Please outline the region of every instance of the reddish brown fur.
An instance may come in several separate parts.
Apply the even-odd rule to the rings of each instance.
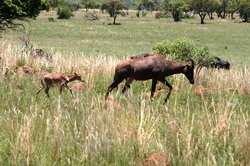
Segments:
[[[192,85],[194,83],[194,79],[193,75],[194,71],[194,63],[192,59],[192,63],[188,62],[178,62],[166,60],[165,58],[158,54],[153,54],[148,56],[140,58],[132,59],[123,61],[116,66],[115,70],[114,81],[108,88],[105,98],[106,99],[111,91],[116,87],[117,87],[125,78],[126,82],[125,86],[122,92],[126,94],[133,80],[141,80],[139,81],[145,80],[152,79],[151,97],[153,97],[155,90],[156,85],[158,80],[159,81],[170,88],[170,90],[165,100],[165,102],[166,102],[171,93],[172,87],[165,79],[165,77],[176,74],[183,73],[189,80]]]
[[[168,155],[164,153],[152,153],[151,155],[144,159],[143,163],[140,165],[145,166],[170,166],[170,161]]]
[[[67,84],[72,81],[78,80],[82,82],[84,81],[80,78],[82,77],[76,73],[75,73],[72,75],[68,75],[61,73],[51,73],[44,75],[41,80],[41,82],[42,86],[39,89],[36,96],[37,97],[41,90],[45,88],[45,92],[49,98],[49,94],[48,92],[51,86],[52,87],[56,85],[59,85],[60,87],[60,95],[62,92],[62,88],[65,87],[69,90],[72,95],[73,95],[72,91],[68,86]]]

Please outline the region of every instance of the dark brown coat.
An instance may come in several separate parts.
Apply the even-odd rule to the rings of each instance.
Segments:
[[[158,81],[169,87],[170,90],[165,100],[165,102],[166,102],[171,93],[172,87],[165,79],[165,77],[176,74],[183,73],[189,80],[192,85],[194,82],[194,63],[192,59],[191,62],[178,62],[166,60],[165,58],[158,54],[153,54],[148,56],[141,58],[132,59],[123,61],[118,64],[115,69],[114,82],[109,86],[105,96],[106,100],[108,96],[111,91],[116,87],[125,79],[126,81],[125,88],[124,86],[123,92],[126,96],[126,92],[128,91],[133,80],[141,80],[139,81],[145,80],[152,79],[151,96],[152,98],[154,94],[157,82]]]

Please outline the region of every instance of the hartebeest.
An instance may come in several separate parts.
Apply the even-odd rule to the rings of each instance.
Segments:
[[[217,56],[214,56],[213,58],[214,60],[210,65],[211,68],[223,69],[230,70],[230,63],[228,61],[224,60]]]
[[[37,97],[41,90],[45,88],[45,93],[46,93],[48,97],[50,97],[48,92],[49,92],[50,87],[53,87],[55,85],[59,85],[60,87],[60,95],[62,92],[62,88],[65,87],[69,90],[73,97],[73,95],[72,90],[69,88],[67,84],[72,81],[78,80],[82,82],[83,82],[80,75],[76,73],[75,73],[72,75],[68,75],[61,73],[51,73],[44,75],[41,80],[41,83],[42,85],[37,92],[36,98]]]
[[[133,80],[141,80],[139,81],[145,80],[152,79],[151,95],[151,99],[152,98],[155,92],[157,81],[159,81],[165,85],[169,87],[169,91],[165,100],[165,102],[167,101],[170,95],[172,90],[172,86],[165,80],[165,77],[176,74],[182,73],[187,77],[191,84],[194,84],[194,61],[190,58],[191,62],[177,62],[168,60],[163,57],[159,54],[152,54],[150,55],[145,57],[127,60],[121,62],[116,66],[115,71],[114,79],[113,83],[109,86],[105,96],[105,100],[106,100],[110,92],[115,88],[125,79],[126,81],[125,85],[122,91],[126,96],[128,91]]]

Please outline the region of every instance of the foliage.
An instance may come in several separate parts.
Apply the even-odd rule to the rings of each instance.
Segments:
[[[171,10],[175,23],[176,22],[180,21],[180,16],[181,18],[182,13],[188,9],[188,5],[182,0],[170,0],[169,3],[169,10]]]
[[[96,9],[100,7],[101,5],[101,3],[96,1],[97,0],[83,0],[82,2],[87,12],[89,8],[90,9]]]
[[[123,14],[123,11],[121,10],[127,9],[127,7],[123,2],[122,0],[105,0],[102,5],[101,8],[101,10],[105,10],[109,13],[110,17],[111,17],[115,18],[113,20],[113,24],[116,24],[116,19],[119,14]]]
[[[48,12],[51,6],[50,7],[50,3],[49,0],[41,0],[42,4],[42,9],[47,11]]]
[[[225,19],[228,14],[230,14],[230,15],[233,20],[233,15],[238,9],[238,4],[237,0],[219,0],[215,11],[216,11],[218,17],[223,18],[221,19]]]
[[[231,19],[234,19],[233,14],[238,11],[238,5],[237,0],[229,0],[228,3],[227,7],[227,11],[230,15]]]
[[[80,7],[81,0],[68,0],[64,2],[62,4],[62,1],[60,5],[66,6],[71,7],[69,8],[73,11],[77,11]]]
[[[14,29],[18,28],[18,27],[22,26],[22,23],[19,23],[15,22],[16,20],[27,21],[31,18],[36,18],[40,12],[41,9],[42,11],[44,6],[45,7],[47,3],[47,1],[46,0],[40,1],[42,0],[21,0],[17,1],[7,0],[1,0],[0,3],[0,30],[6,30],[7,28]]]
[[[196,11],[199,15],[201,19],[201,24],[204,24],[204,20],[207,13],[208,12],[207,7],[208,7],[207,4],[207,0],[191,0],[190,7],[192,9]]]
[[[208,8],[207,7],[207,12],[209,16],[210,19],[214,19],[212,15],[216,10],[218,7],[219,5],[220,7],[221,2],[220,4],[220,0],[210,0],[209,3],[210,1]]]
[[[59,6],[60,2],[60,0],[49,0],[50,2],[50,6],[53,8],[55,8]]]
[[[199,15],[201,20],[201,24],[204,24],[204,20],[207,14],[207,13],[211,12],[210,13],[216,8],[215,5],[219,3],[216,2],[219,0],[190,0],[190,8],[191,10],[195,10]]]
[[[161,3],[162,2],[160,2],[156,0],[141,0],[141,1],[138,6],[138,10],[141,10],[139,11],[144,10],[150,10],[150,11],[159,9],[159,7]]]
[[[248,22],[248,21],[250,17],[250,1],[248,0],[238,0],[239,8],[239,12],[242,19],[243,17],[243,22]]]
[[[59,19],[68,19],[73,16],[72,9],[71,11],[70,7],[65,5],[66,6],[62,6],[57,9],[58,20]]]
[[[173,42],[172,42],[168,40],[164,40],[161,42],[152,47],[152,50],[156,53],[158,53],[166,56],[170,56],[171,58],[171,59],[183,61],[188,59],[188,57],[190,57],[196,61],[196,63],[199,63],[201,60],[209,58],[210,54],[209,50],[207,46],[198,45],[196,44],[191,40],[186,38],[181,38],[183,39],[178,39]]]

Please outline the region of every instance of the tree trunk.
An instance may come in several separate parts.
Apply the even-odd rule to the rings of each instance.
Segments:
[[[175,22],[179,22],[180,20],[179,16],[179,12],[175,11],[174,10],[172,14]]]
[[[204,21],[206,14],[202,13],[199,13],[199,15],[201,19],[201,24],[204,24]]]
[[[243,18],[244,19],[243,22],[248,22],[248,14],[246,13],[244,13]]]
[[[230,15],[230,17],[232,20],[235,19],[233,15],[234,15],[234,12],[231,12]]]
[[[222,18],[222,12],[217,12],[217,16],[218,18]]]
[[[116,19],[117,15],[115,14],[113,18],[114,18],[113,21],[114,26],[116,23]]]
[[[215,19],[213,17],[213,13],[212,12],[208,12],[209,19]]]

